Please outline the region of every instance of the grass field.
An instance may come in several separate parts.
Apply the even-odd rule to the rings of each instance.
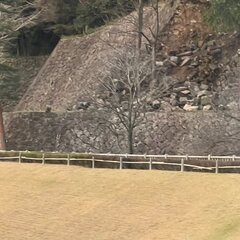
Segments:
[[[151,171],[88,169],[78,167],[56,166],[28,164],[0,163],[0,240],[105,240],[150,240],[154,239],[159,240],[240,240],[240,175],[224,175]]]

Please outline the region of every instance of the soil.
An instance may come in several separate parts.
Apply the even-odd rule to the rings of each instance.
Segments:
[[[195,46],[199,50],[193,56],[203,61],[209,56],[207,51],[208,44],[211,43],[216,47],[222,48],[222,53],[220,57],[216,59],[212,58],[202,66],[203,69],[209,71],[208,67],[210,64],[219,65],[223,64],[224,65],[228,64],[233,56],[237,53],[238,48],[240,48],[239,34],[235,33],[216,32],[205,22],[204,17],[205,11],[209,3],[202,3],[195,1],[198,3],[192,3],[192,1],[184,1],[178,8],[174,16],[161,34],[160,40],[164,47],[163,47],[162,51],[165,55],[175,55],[171,52],[180,52],[189,51],[191,45]],[[169,75],[178,78],[180,82],[186,81],[188,76],[198,69],[185,66],[182,67],[178,66],[169,71]],[[208,82],[214,81],[213,75],[208,78]]]

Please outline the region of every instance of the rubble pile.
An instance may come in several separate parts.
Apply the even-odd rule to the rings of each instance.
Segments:
[[[159,96],[160,99],[153,99],[153,103],[157,100],[163,103],[169,109],[182,109],[186,111],[210,110],[216,107],[218,103],[217,99],[221,91],[228,87],[227,81],[222,75],[227,71],[231,71],[231,59],[240,47],[240,34],[236,33],[229,34],[225,33],[215,33],[209,29],[202,19],[202,12],[208,1],[201,1],[202,5],[185,2],[181,4],[166,30],[162,33],[161,40],[161,50],[159,52],[156,64],[161,75],[171,76],[172,81],[167,83],[170,85],[169,96],[163,98]],[[152,108],[155,109],[154,104],[152,104]],[[163,108],[161,110],[168,110]]]

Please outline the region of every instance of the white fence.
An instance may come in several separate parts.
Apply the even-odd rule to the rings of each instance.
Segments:
[[[115,154],[79,153],[70,153],[48,152],[39,152],[19,151],[20,152],[9,151],[5,152],[0,152],[0,161],[14,161],[19,163],[32,162],[45,164],[50,163],[64,164],[69,166],[72,165],[80,165],[90,167],[92,168],[107,167],[122,169],[126,168],[135,169],[147,169],[151,170],[155,169],[172,170],[184,172],[185,171],[198,171],[213,172],[217,173],[222,172],[240,172],[240,156],[210,156],[212,155],[205,156],[171,155],[139,155],[119,154]]]

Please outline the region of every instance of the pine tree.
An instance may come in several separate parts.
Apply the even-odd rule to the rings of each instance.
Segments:
[[[78,5],[76,13],[75,26],[78,31],[83,32],[88,28],[93,28],[98,27],[105,24],[107,22],[120,16],[125,15],[130,12],[134,10],[134,1],[132,0],[95,0],[91,1],[80,1]]]
[[[207,22],[217,30],[230,31],[240,31],[240,1],[238,0],[212,0],[211,3],[210,8],[206,11],[205,18]]]

